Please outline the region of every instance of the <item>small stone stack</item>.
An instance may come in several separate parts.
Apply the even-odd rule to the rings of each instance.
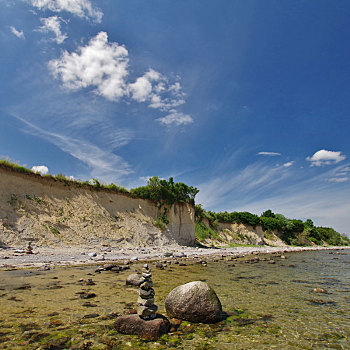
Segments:
[[[139,296],[138,301],[139,305],[140,305],[137,312],[140,318],[147,320],[151,320],[156,318],[156,312],[158,308],[154,303],[154,297],[155,293],[153,288],[152,275],[150,270],[148,264],[145,264],[143,268],[142,276],[138,291]]]
[[[33,242],[29,241],[27,247],[25,249],[25,253],[28,254],[33,254],[33,249],[31,245],[31,243]]]

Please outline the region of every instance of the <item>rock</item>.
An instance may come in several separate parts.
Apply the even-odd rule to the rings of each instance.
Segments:
[[[91,313],[93,314],[88,314],[83,316],[83,319],[96,318],[100,316],[100,315],[96,313]]]
[[[314,287],[313,292],[318,293],[327,293],[327,291],[323,289],[319,288],[315,288]]]
[[[189,322],[214,323],[222,320],[223,316],[221,303],[215,292],[207,283],[199,281],[194,281],[177,287],[170,292],[165,301],[165,307],[169,317],[189,321]]]
[[[95,293],[91,293],[81,292],[79,297],[82,299],[88,299],[96,297],[96,294]]]
[[[153,289],[154,288],[152,288],[148,290],[138,289],[139,296],[144,299],[150,299],[154,298],[155,293]]]
[[[145,319],[155,314],[158,309],[158,307],[157,306],[153,304],[154,305],[148,306],[140,305],[137,311],[137,313],[140,317]]]
[[[175,252],[173,255],[173,257],[178,258],[182,258],[187,256],[182,252]]]
[[[144,281],[141,274],[136,273],[132,273],[134,274],[131,274],[127,277],[126,282],[127,285],[138,286]]]
[[[149,340],[157,340],[160,336],[169,332],[170,328],[170,323],[168,319],[164,316],[156,313],[156,318],[152,320],[144,320],[136,314],[130,315],[121,316],[117,318],[114,324],[115,329],[119,332],[123,334],[133,335],[137,335]]]
[[[157,262],[155,266],[155,267],[160,269],[163,270],[164,270],[164,266],[163,263],[159,262]]]
[[[114,264],[105,264],[104,263],[103,268],[105,271],[109,271],[113,269],[113,271],[117,271],[118,270],[119,272],[120,268],[118,265]]]
[[[98,256],[97,255],[97,253],[95,252],[90,252],[92,253],[88,253],[88,255],[90,258]]]
[[[173,253],[168,251],[167,251],[163,253],[163,256],[166,257],[172,257],[173,255]]]
[[[174,332],[177,331],[180,326],[182,322],[181,320],[174,318],[173,318],[170,320],[171,326],[170,332]]]
[[[141,306],[152,306],[154,303],[154,298],[148,299],[144,299],[140,297],[139,297],[137,301]]]
[[[96,255],[94,258],[95,261],[101,261],[105,260],[105,259],[104,255]]]

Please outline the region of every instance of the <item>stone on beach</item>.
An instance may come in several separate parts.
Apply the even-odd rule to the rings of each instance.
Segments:
[[[140,317],[136,314],[132,315],[127,315],[118,317],[115,322],[114,326],[117,331],[123,334],[138,335],[149,340],[154,340],[158,339],[162,335],[168,333],[170,329],[170,323],[168,319],[164,316],[160,314],[155,314],[155,318],[151,320],[145,320]]]
[[[131,274],[127,277],[126,282],[127,285],[138,286],[142,283],[143,279],[142,280],[142,275],[137,273],[132,273],[134,274]]]
[[[165,301],[165,306],[167,313],[170,318],[176,318],[181,320],[185,320],[190,322],[213,323],[220,321],[223,317],[223,315],[221,303],[215,292],[207,283],[199,281],[194,281],[177,287],[170,292]]]

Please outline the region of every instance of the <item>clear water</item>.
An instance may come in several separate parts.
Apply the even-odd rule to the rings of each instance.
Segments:
[[[125,286],[126,277],[135,270],[141,270],[141,264],[133,264],[131,269],[120,273],[110,272],[94,273],[95,267],[60,267],[49,271],[25,270],[0,271],[0,349],[133,349],[144,348],[165,349],[171,347],[182,349],[350,349],[350,250],[337,251],[321,251],[286,254],[287,259],[273,257],[277,264],[261,261],[252,264],[246,262],[250,257],[233,261],[228,257],[222,259],[212,258],[207,267],[192,260],[186,261],[187,267],[171,264],[164,270],[157,269],[151,264],[157,304],[161,313],[165,313],[164,300],[168,293],[180,284],[196,280],[203,280],[210,284],[217,293],[226,312],[231,315],[227,320],[215,325],[191,324],[183,323],[177,331],[155,342],[147,342],[134,336],[120,335],[113,330],[113,320],[117,315],[126,314],[136,307],[137,294],[135,289]],[[82,299],[79,293],[84,292],[97,294],[92,299]],[[96,284],[91,286],[78,282],[81,278],[85,280],[91,277]]]

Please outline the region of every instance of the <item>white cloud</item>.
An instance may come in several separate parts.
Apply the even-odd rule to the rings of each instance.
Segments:
[[[151,98],[151,96],[153,88],[152,83],[152,79],[146,74],[143,76],[138,78],[135,82],[136,83],[129,84],[129,89],[132,95],[133,99],[139,102],[144,102],[149,99]]]
[[[18,38],[23,39],[25,39],[23,31],[18,30],[13,26],[10,27],[12,33]]]
[[[282,165],[285,167],[289,167],[293,165],[294,163],[294,161],[289,161],[291,162],[287,162]]]
[[[48,167],[44,166],[45,165],[41,165],[39,166],[33,166],[31,170],[34,172],[39,173],[43,175],[47,174],[49,170]]]
[[[329,182],[339,183],[342,183],[347,181],[350,179],[347,177],[336,177],[335,178],[331,178],[330,177]]]
[[[37,30],[45,33],[52,32],[55,34],[55,38],[53,40],[54,42],[55,40],[57,44],[62,44],[63,42],[67,37],[67,35],[62,33],[61,30],[61,25],[60,21],[62,20],[61,18],[56,16],[52,16],[52,17],[45,18],[41,18],[43,25]]]
[[[181,125],[185,125],[190,124],[194,122],[191,116],[180,112],[173,111],[173,112],[166,116],[161,118],[155,119],[159,122],[165,125],[170,125],[174,124],[178,126]]]
[[[30,0],[32,5],[33,6],[41,10],[50,10],[54,12],[66,11],[78,17],[83,18],[91,18],[97,22],[101,22],[103,14],[99,9],[93,7],[90,0]]]
[[[134,83],[129,84],[129,91],[133,100],[140,102],[149,102],[149,107],[168,111],[180,105],[185,103],[184,96],[180,83],[176,81],[174,84],[170,84],[168,80],[165,76],[154,70],[151,69],[142,76],[136,79]]]
[[[257,155],[261,155],[272,156],[280,156],[281,154],[282,153],[274,152],[258,152]]]
[[[94,36],[86,46],[79,47],[76,52],[71,53],[64,51],[60,58],[52,60],[48,63],[49,68],[54,77],[61,80],[65,88],[72,90],[93,87],[95,93],[111,101],[117,101],[123,98],[131,98],[131,100],[141,103],[146,102],[150,108],[154,108],[171,113],[166,116],[157,120],[163,124],[168,125],[184,125],[193,123],[192,117],[183,113],[178,112],[173,108],[185,103],[184,96],[180,83],[178,81],[170,83],[167,77],[152,69],[150,69],[143,75],[139,77],[132,83],[127,81],[129,60],[128,56],[128,52],[125,47],[114,42],[109,43],[107,33],[101,32]],[[52,25],[57,24],[57,20],[52,20]]]
[[[77,52],[70,53],[65,50],[60,58],[49,62],[49,67],[54,76],[61,79],[65,87],[72,90],[76,90],[81,88],[96,87],[95,93],[102,96],[111,101],[116,101],[127,94],[127,88],[125,79],[128,74],[128,52],[126,48],[115,43],[108,43],[108,37],[106,32],[99,32],[97,36],[91,39],[87,46],[79,47]]]
[[[311,162],[311,166],[317,166],[328,165],[338,163],[346,158],[345,154],[344,156],[339,150],[338,152],[334,151],[328,151],[323,149],[318,151],[311,157],[308,157],[305,159]]]

